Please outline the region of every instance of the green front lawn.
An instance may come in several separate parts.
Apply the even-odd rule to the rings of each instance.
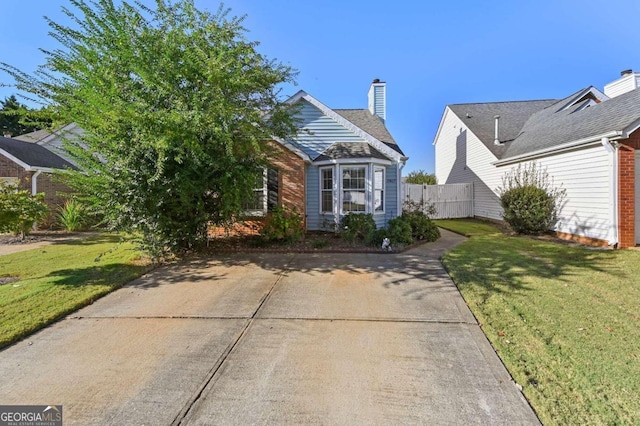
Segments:
[[[0,348],[16,341],[25,336],[86,305],[148,271],[151,263],[137,251],[130,242],[122,242],[119,236],[103,235],[86,240],[55,244],[32,250],[0,256],[0,277],[18,277],[20,280],[0,285]]]
[[[443,262],[493,345],[517,383],[521,384],[525,394],[544,424],[640,424],[640,261],[640,252],[632,250],[622,251],[602,251],[522,237],[509,237],[488,224],[475,221],[438,221],[438,225],[473,237],[445,255]]]

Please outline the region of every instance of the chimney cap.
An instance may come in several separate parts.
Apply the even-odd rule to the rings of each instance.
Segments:
[[[627,69],[620,72],[621,77],[622,76],[628,75],[633,73],[633,70],[631,69]]]

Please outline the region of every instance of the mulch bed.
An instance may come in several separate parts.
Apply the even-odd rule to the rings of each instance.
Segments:
[[[377,246],[371,246],[367,245],[362,242],[348,242],[338,235],[334,233],[326,232],[307,232],[302,240],[295,242],[267,242],[259,236],[255,235],[241,235],[212,237],[209,241],[209,251],[214,253],[219,252],[265,252],[286,253],[290,252],[305,253],[377,253],[381,254],[390,253]],[[407,246],[391,251],[397,253],[414,246]]]

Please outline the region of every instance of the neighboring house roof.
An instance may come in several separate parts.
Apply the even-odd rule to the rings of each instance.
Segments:
[[[545,100],[482,103],[458,104],[448,106],[483,143],[497,158],[502,158],[507,148],[505,144],[494,145],[495,133],[495,116],[499,114],[499,138],[501,142],[511,141],[517,137],[527,120],[536,112],[556,102],[556,100]]]
[[[8,138],[0,137],[0,154],[10,159],[28,170],[49,169],[56,169],[75,168],[72,164],[42,146],[32,143]]]
[[[349,143],[341,142],[334,143],[319,156],[314,161],[325,161],[339,159],[371,158],[386,160],[389,160],[389,158],[373,147],[365,142],[351,142]]]
[[[37,142],[51,135],[51,132],[50,132],[46,130],[36,130],[36,131],[17,136],[13,137],[13,139],[28,142]]]
[[[578,103],[575,108],[571,108],[558,111],[553,105],[532,115],[523,128],[521,135],[508,146],[504,158],[509,158],[549,148],[571,142],[616,132],[624,133],[633,131],[638,126],[640,118],[640,90],[636,89],[580,110]],[[564,103],[562,99],[558,104]]]
[[[464,104],[454,104],[448,106],[495,156],[502,163],[515,158],[521,158],[559,149],[566,145],[612,135],[624,137],[640,126],[640,88],[612,98],[608,97],[594,87],[586,87],[562,99]],[[499,145],[495,145],[495,115],[500,115],[499,124]]]

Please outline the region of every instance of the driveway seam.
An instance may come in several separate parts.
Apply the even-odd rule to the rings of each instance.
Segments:
[[[277,285],[284,277],[293,258],[283,265],[282,270],[278,273],[277,278],[266,294],[260,301],[250,318],[243,317],[246,321],[244,326],[238,335],[236,339],[229,344],[223,353],[218,359],[207,375],[204,381],[193,398],[188,401],[178,415],[174,419],[171,425],[176,426],[182,425],[195,405],[200,401],[205,391],[214,380],[218,372],[229,356],[238,345],[247,331],[255,320],[257,314],[268,299]]]

